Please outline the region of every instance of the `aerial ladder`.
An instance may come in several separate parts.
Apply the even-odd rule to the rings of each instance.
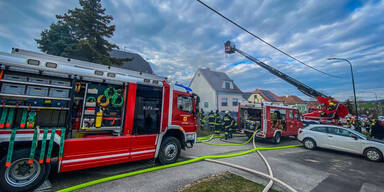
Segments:
[[[255,58],[241,50],[237,49],[229,40],[225,44],[225,53],[230,54],[237,52],[255,63],[261,67],[267,70],[271,73],[284,80],[294,86],[300,91],[306,95],[310,97],[315,97],[321,105],[321,109],[316,110],[310,113],[303,114],[304,120],[310,120],[323,122],[327,122],[331,121],[340,117],[344,118],[348,114],[348,110],[346,106],[333,99],[333,98],[322,93],[295,79],[284,73],[274,68]]]

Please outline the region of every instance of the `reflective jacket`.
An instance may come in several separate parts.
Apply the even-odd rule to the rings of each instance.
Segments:
[[[208,116],[208,120],[209,124],[214,125],[215,124],[215,120],[216,120],[215,114],[211,113],[209,113]]]
[[[224,117],[223,121],[224,123],[224,128],[226,129],[230,129],[233,125],[234,122],[233,118],[229,115],[227,113]]]
[[[202,112],[200,112],[199,116],[200,114],[200,121],[201,123],[205,123],[206,121],[206,117],[204,113]]]
[[[216,113],[214,114],[215,116],[215,125],[217,126],[221,126],[222,125],[222,121],[220,115]]]

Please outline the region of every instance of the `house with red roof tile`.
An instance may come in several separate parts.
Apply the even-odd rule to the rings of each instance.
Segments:
[[[268,90],[256,89],[255,91],[244,93],[246,94],[243,94],[244,99],[251,103],[260,103],[267,102],[275,104],[283,104],[284,102],[281,98],[272,92]]]

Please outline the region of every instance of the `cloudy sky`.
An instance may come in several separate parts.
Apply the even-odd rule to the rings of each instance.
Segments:
[[[264,70],[238,54],[226,55],[222,44],[227,40],[233,41],[238,48],[316,89],[341,100],[351,98],[353,94],[349,67],[346,62],[331,62],[326,59],[332,57],[348,58],[353,64],[354,68],[357,94],[360,99],[375,99],[375,93],[379,99],[384,99],[384,1],[370,0],[363,1],[331,0],[233,0],[204,0],[208,4],[262,38],[308,64],[339,77],[335,78],[324,75],[290,59],[232,25],[194,0],[111,0],[102,2],[108,14],[113,16],[116,29],[114,36],[110,41],[120,46],[120,49],[141,54],[146,60],[150,62],[156,73],[188,85],[195,71],[199,68],[207,68],[227,73],[243,91],[251,91],[257,88],[270,90],[279,95],[293,94],[308,99],[294,87]],[[2,0],[0,6],[0,51],[9,52],[14,47],[38,51],[35,39],[40,37],[41,31],[49,27],[51,23],[56,22],[55,15],[64,13],[68,10],[79,6],[78,0],[20,0],[16,1]]]

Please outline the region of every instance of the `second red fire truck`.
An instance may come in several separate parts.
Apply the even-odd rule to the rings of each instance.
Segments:
[[[121,68],[108,66],[18,49],[13,49],[11,53],[0,53],[0,101],[0,160],[0,189],[7,191],[31,191],[41,185],[48,175],[54,162],[58,164],[57,172],[64,172],[146,159],[156,159],[162,164],[173,163],[178,159],[181,149],[192,147],[196,139],[197,123],[197,109],[199,98],[187,87],[170,83],[164,78],[150,74],[145,74]]]
[[[297,136],[299,128],[303,128],[303,124],[300,119],[300,115],[298,110],[294,107],[287,106],[281,105],[276,105],[264,103],[258,104],[252,104],[239,104],[237,123],[241,131],[250,137],[256,131],[255,137],[264,138],[268,138],[273,139],[274,143],[280,143],[281,137],[290,136]]]

